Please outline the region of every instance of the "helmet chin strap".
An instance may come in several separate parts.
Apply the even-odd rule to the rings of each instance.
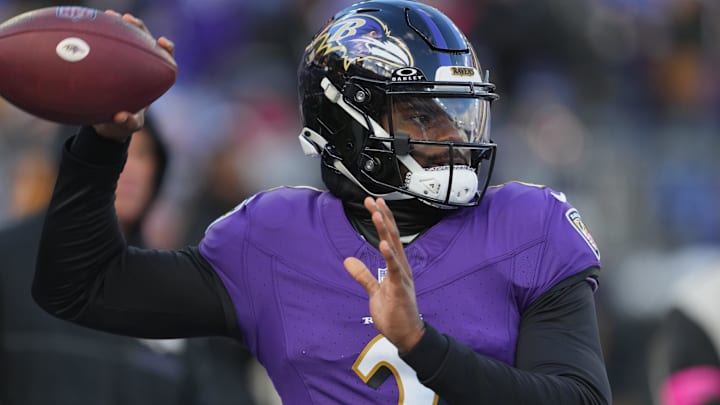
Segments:
[[[475,197],[478,186],[478,180],[475,171],[467,166],[456,167],[453,171],[453,181],[450,185],[450,166],[444,166],[425,169],[413,158],[409,155],[394,155],[409,171],[405,180],[405,186],[412,192],[426,196],[442,204],[447,198],[447,202],[464,204],[470,201]],[[326,98],[341,108],[356,121],[366,129],[371,130],[377,137],[389,139],[382,144],[391,151],[391,137],[384,128],[374,120],[365,118],[360,112],[345,102],[340,92],[332,84],[328,78],[322,78],[321,83]],[[302,131],[299,137],[301,144],[306,155],[319,156],[328,142],[316,132],[306,127]],[[373,193],[366,189],[342,162],[336,160],[333,164],[334,168],[352,181],[370,195],[384,198],[388,200],[404,200],[416,197],[396,191],[391,193],[383,194]],[[448,197],[448,186],[450,190]],[[372,127],[368,129],[368,124]]]
[[[427,169],[423,169],[423,173],[409,172],[405,181],[406,187],[414,192],[427,196],[442,204],[447,197],[448,203],[455,203],[464,204],[470,202],[476,195],[478,188],[478,178],[476,172],[468,166],[458,166],[453,168],[452,175],[452,184],[450,181],[450,166],[440,166]],[[434,206],[431,202],[427,202]]]

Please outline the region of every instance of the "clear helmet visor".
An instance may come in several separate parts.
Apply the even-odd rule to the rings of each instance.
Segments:
[[[479,143],[487,141],[487,127],[489,123],[489,101],[477,98],[453,97],[421,97],[415,95],[411,96],[399,96],[393,97],[392,106],[392,119],[393,129],[401,131],[405,128],[412,130],[409,134],[415,135],[414,139]]]
[[[490,102],[481,98],[467,97],[421,97],[415,95],[393,97],[391,114],[388,118],[389,133],[394,137],[407,137],[411,146],[409,153],[424,169],[453,164],[475,167],[480,163],[476,151],[482,150],[489,142],[490,120]]]
[[[407,139],[407,147],[405,152],[396,148],[395,152],[400,163],[404,178],[404,187],[410,193],[444,205],[466,204],[476,198],[479,187],[479,177],[482,160],[487,159],[491,149],[489,140],[490,120],[490,101],[476,97],[446,97],[420,96],[415,94],[411,96],[397,95],[392,98],[390,112],[387,118],[387,126],[392,137],[396,139]]]

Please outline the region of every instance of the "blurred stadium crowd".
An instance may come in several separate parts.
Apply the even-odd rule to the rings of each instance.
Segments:
[[[601,329],[615,404],[650,404],[652,395],[647,376],[647,354],[654,328],[667,306],[670,287],[683,274],[720,263],[720,86],[720,2],[707,0],[436,0],[428,2],[445,11],[470,37],[501,96],[493,111],[493,139],[499,146],[494,184],[515,179],[548,185],[564,192],[583,215],[601,249],[604,268],[599,294]],[[163,35],[175,40],[179,72],[177,84],[149,110],[165,133],[171,156],[168,179],[144,229],[146,241],[154,247],[169,248],[199,242],[206,225],[255,191],[282,184],[306,184],[320,186],[318,161],[304,157],[295,138],[300,128],[294,72],[306,42],[331,13],[351,0],[90,0],[78,4],[133,13],[144,20],[156,36]],[[52,185],[58,145],[58,126],[34,118],[0,101],[0,228],[44,206]],[[50,1],[0,0],[0,19],[5,20],[21,12],[60,3]]]

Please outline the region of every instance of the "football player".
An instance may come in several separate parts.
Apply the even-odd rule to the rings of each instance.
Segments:
[[[107,331],[144,337],[231,336],[243,342],[265,367],[285,404],[371,403],[386,404],[608,404],[611,397],[598,334],[594,298],[600,266],[599,253],[590,233],[563,193],[519,182],[488,188],[496,149],[490,138],[490,105],[498,96],[466,38],[445,14],[421,3],[399,0],[371,0],[342,9],[317,33],[306,48],[298,69],[303,126],[299,138],[306,154],[317,156],[326,191],[300,187],[284,187],[256,194],[210,225],[199,246],[173,251],[150,251],[127,246],[119,233],[112,206],[114,183],[123,166],[128,134],[142,124],[142,114],[118,113],[113,123],[84,127],[68,142],[41,243],[34,287],[35,298],[43,308],[65,319]],[[161,37],[158,44],[171,51],[173,44]]]

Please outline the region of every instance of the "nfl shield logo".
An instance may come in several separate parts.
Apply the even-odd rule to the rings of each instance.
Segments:
[[[379,284],[380,283],[382,283],[387,274],[387,268],[378,268],[378,276],[377,276]]]
[[[96,18],[97,10],[91,8],[75,6],[61,6],[56,8],[56,16],[60,18],[70,19],[74,21],[83,20],[93,20]]]

